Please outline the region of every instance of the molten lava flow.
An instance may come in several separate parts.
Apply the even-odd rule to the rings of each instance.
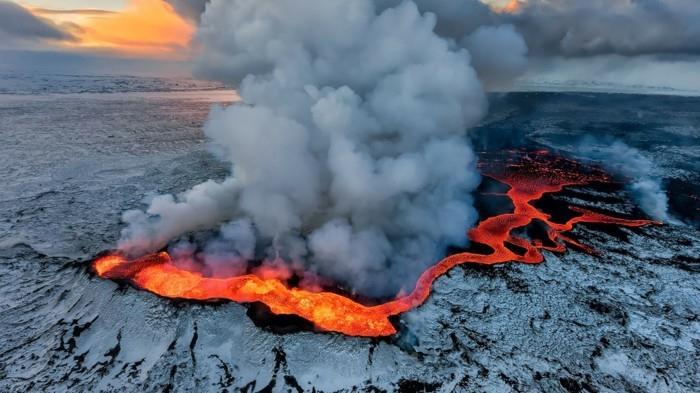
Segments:
[[[484,174],[509,186],[506,195],[514,205],[513,212],[485,219],[469,232],[469,239],[490,247],[493,251],[487,255],[467,252],[450,255],[424,272],[419,278],[413,291],[392,301],[374,306],[365,306],[347,297],[329,292],[315,292],[298,288],[291,288],[273,274],[253,274],[222,278],[208,277],[199,272],[190,271],[177,266],[165,251],[130,261],[116,254],[95,259],[93,266],[98,275],[104,278],[129,280],[137,286],[164,297],[198,300],[226,299],[241,303],[260,302],[268,306],[273,314],[296,315],[312,322],[320,330],[338,332],[354,336],[385,336],[397,333],[388,318],[416,307],[428,298],[433,282],[455,266],[465,264],[493,265],[507,262],[538,263],[544,261],[542,250],[565,252],[567,243],[590,253],[595,251],[564,234],[580,223],[593,223],[612,224],[630,227],[639,227],[655,223],[647,220],[631,220],[618,218],[576,207],[569,208],[576,216],[563,223],[554,222],[550,216],[531,205],[546,194],[562,191],[563,187],[610,181],[605,173],[541,151],[505,159],[498,157],[480,165]],[[548,247],[542,240],[531,241],[513,234],[514,230],[528,226],[536,219],[547,226]],[[508,248],[509,244],[525,251],[517,253]]]

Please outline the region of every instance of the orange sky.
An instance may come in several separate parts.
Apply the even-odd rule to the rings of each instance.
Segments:
[[[169,4],[162,0],[148,0],[72,1],[18,0],[36,15],[52,21],[78,39],[72,41],[60,43],[60,47],[73,50],[108,53],[129,56],[180,60],[188,57],[188,44],[195,30],[194,26],[177,15]],[[519,0],[482,0],[498,12],[517,12],[521,4]]]
[[[481,0],[483,1],[491,6],[494,11],[504,13],[516,13],[521,9],[523,1],[519,0]]]
[[[514,13],[519,11],[520,10],[522,5],[520,1],[518,0],[511,0],[508,4],[501,9],[502,12],[510,13]]]
[[[195,28],[173,11],[172,7],[162,0],[128,0],[122,10],[111,12],[90,12],[90,10],[70,10],[59,12],[37,8],[31,9],[34,13],[57,23],[77,37],[77,41],[63,43],[62,46],[72,49],[107,52],[130,56],[179,59],[187,57],[187,47]]]

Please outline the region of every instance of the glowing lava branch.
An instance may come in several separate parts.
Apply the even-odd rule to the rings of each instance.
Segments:
[[[202,273],[185,270],[175,265],[169,255],[164,252],[129,261],[118,255],[110,255],[94,260],[93,269],[103,278],[128,280],[140,287],[163,297],[197,300],[209,300],[226,299],[241,303],[261,302],[269,307],[272,313],[280,315],[296,315],[312,322],[320,330],[337,332],[349,335],[373,337],[391,335],[397,332],[388,318],[419,306],[428,298],[433,282],[455,266],[463,264],[491,265],[509,262],[540,263],[544,259],[542,251],[565,252],[567,243],[590,253],[595,252],[589,247],[581,244],[564,234],[580,223],[614,224],[629,227],[639,227],[656,223],[648,220],[631,220],[618,218],[572,206],[571,211],[580,214],[563,223],[554,222],[550,216],[531,205],[546,194],[560,192],[564,187],[611,181],[603,172],[590,168],[583,168],[574,162],[542,152],[535,152],[507,160],[505,165],[501,158],[482,165],[484,174],[511,187],[505,194],[514,204],[514,211],[485,219],[469,232],[470,240],[490,247],[493,251],[487,255],[467,252],[450,255],[424,272],[419,278],[412,293],[376,306],[365,306],[347,297],[332,292],[315,292],[298,288],[290,288],[278,278],[262,278],[254,274],[222,278],[205,277]],[[526,227],[537,219],[547,226],[548,246],[539,240],[532,241],[512,234],[515,229]],[[525,251],[517,253],[508,248],[509,244]]]

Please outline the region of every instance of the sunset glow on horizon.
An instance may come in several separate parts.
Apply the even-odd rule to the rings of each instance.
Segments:
[[[188,45],[195,30],[194,26],[177,14],[169,4],[161,0],[128,0],[123,9],[117,10],[93,8],[87,9],[50,9],[26,5],[35,15],[49,20],[62,27],[74,36],[76,40],[59,43],[61,47],[78,51],[109,53],[126,56],[173,59],[182,59],[188,56]]]
[[[500,7],[496,7],[497,12],[510,13],[515,13],[517,12],[521,9],[522,5],[520,1],[518,0],[511,0],[504,6]]]
[[[190,42],[197,28],[192,21],[177,13],[167,1],[159,0],[105,0],[99,1],[77,0],[17,0],[16,2],[34,15],[68,34],[68,39],[45,43],[51,47],[74,52],[106,54],[119,56],[174,60],[184,60],[190,57]],[[522,5],[520,0],[480,0],[499,13],[513,13],[518,11]]]

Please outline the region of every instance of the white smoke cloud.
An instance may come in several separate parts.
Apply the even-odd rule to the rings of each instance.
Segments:
[[[214,227],[225,220],[233,218],[236,210],[236,197],[239,188],[237,180],[231,177],[220,184],[211,180],[194,187],[190,190],[175,197],[171,195],[162,195],[151,198],[147,211],[133,210],[125,212],[122,217],[123,221],[129,224],[123,231],[118,247],[133,256],[157,250],[165,246],[170,240],[187,232]]]
[[[433,12],[437,17],[436,32],[456,47],[466,47],[473,55],[474,65],[487,90],[509,90],[511,76],[520,74],[526,66],[528,72],[520,80],[527,85],[555,82],[565,89],[575,89],[583,83],[592,82],[605,85],[607,91],[623,88],[639,91],[641,86],[680,90],[697,95],[698,80],[693,72],[700,63],[700,0],[513,0],[413,0],[421,12]],[[167,0],[186,17],[197,16],[203,11],[208,0]],[[374,0],[378,10],[395,7],[404,0]],[[508,3],[510,13],[497,11]],[[607,86],[612,81],[615,86]]]
[[[468,49],[473,58],[473,64],[488,89],[508,88],[510,81],[522,74],[528,65],[527,53],[528,49],[524,39],[515,29],[514,25],[500,25],[496,26],[482,26],[463,39],[462,45]]]
[[[515,57],[523,57],[522,39],[509,27],[480,30],[475,21],[473,29],[456,31],[463,37],[444,37],[453,28],[448,22],[435,33],[441,19],[411,1],[379,4],[369,0],[277,0],[212,0],[205,9],[197,37],[202,53],[198,63],[198,73],[236,85],[242,102],[212,111],[204,130],[218,156],[231,163],[231,176],[221,183],[208,181],[179,196],[157,196],[146,211],[127,211],[120,248],[133,254],[157,250],[187,232],[224,226],[219,236],[203,250],[210,258],[284,258],[327,277],[334,278],[367,295],[382,296],[412,286],[417,275],[442,256],[447,245],[464,245],[467,230],[477,219],[470,194],[481,181],[465,130],[475,125],[487,110],[481,77],[494,62],[498,51],[485,49],[492,32],[494,48],[504,42],[515,49]],[[474,62],[485,67],[477,74],[465,45],[484,57]],[[496,67],[499,74],[515,74],[515,66]]]
[[[524,37],[528,46],[536,56],[585,56],[607,54],[629,56],[670,54],[695,55],[700,54],[700,3],[696,0],[585,0],[517,0],[518,7],[510,13],[495,12],[491,6],[500,3],[493,0],[413,0],[421,12],[431,12],[437,16],[436,32],[443,37],[459,41],[468,36],[484,25],[494,25],[512,24]],[[208,0],[165,0],[172,4],[182,15],[195,20],[204,10]],[[374,0],[378,10],[396,7],[404,0]]]
[[[520,75],[528,68],[528,47],[523,37],[511,23],[509,19],[497,14],[486,4],[479,0],[414,0],[420,11],[434,13],[437,17],[435,32],[449,42],[452,47],[467,49],[472,56],[472,64],[484,86],[488,90],[500,90],[509,88],[513,79]],[[377,0],[380,8],[395,6],[402,0]]]
[[[668,214],[668,197],[661,183],[661,178],[656,175],[656,169],[652,161],[646,157],[638,150],[627,145],[619,140],[611,143],[607,141],[598,141],[592,138],[587,138],[578,147],[577,153],[587,158],[599,161],[601,165],[611,172],[631,179],[628,189],[639,204],[640,208],[652,218],[665,222],[677,222]]]

